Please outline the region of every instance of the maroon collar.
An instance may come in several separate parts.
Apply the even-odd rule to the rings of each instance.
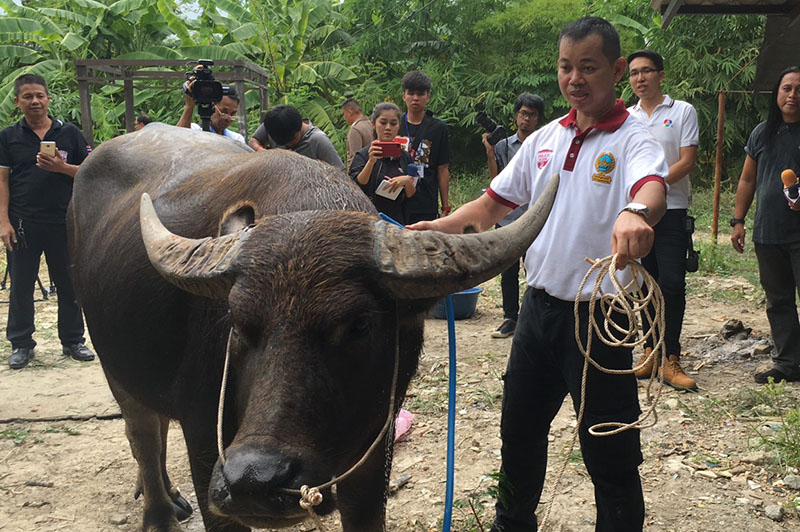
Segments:
[[[608,132],[613,132],[620,128],[629,115],[623,100],[617,99],[614,107],[599,121],[588,129],[597,129]],[[564,127],[574,127],[581,133],[576,122],[577,112],[574,108],[571,108],[567,116],[558,121]]]

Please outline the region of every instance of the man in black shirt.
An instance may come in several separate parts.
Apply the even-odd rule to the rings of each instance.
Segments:
[[[424,220],[435,220],[439,215],[439,195],[441,199],[441,214],[445,216],[450,213],[449,196],[449,164],[450,158],[448,129],[443,122],[433,117],[433,113],[425,109],[430,100],[431,80],[427,75],[417,71],[410,71],[402,79],[403,98],[408,111],[401,117],[400,134],[409,138],[407,149],[419,169],[421,178],[418,183],[416,194],[407,200],[407,205],[409,224]]]
[[[45,80],[39,75],[25,74],[17,78],[14,84],[14,101],[24,116],[19,122],[0,131],[0,236],[8,252],[8,269],[11,280],[7,336],[12,345],[12,352],[8,362],[11,369],[19,369],[27,365],[33,357],[34,308],[33,301],[34,283],[38,273],[41,254],[45,253],[50,275],[58,288],[58,331],[64,354],[80,361],[92,361],[95,355],[85,346],[82,312],[76,300],[69,274],[66,241],[66,212],[72,193],[73,180],[80,164],[88,156],[88,146],[80,131],[74,126],[48,116],[50,99]],[[51,156],[46,153],[44,142],[55,145]]]

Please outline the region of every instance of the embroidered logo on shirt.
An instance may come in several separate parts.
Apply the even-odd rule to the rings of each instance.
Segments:
[[[547,165],[552,155],[552,150],[546,149],[538,152],[536,160],[537,168],[541,170],[541,169]]]
[[[615,157],[610,153],[604,151],[596,160],[595,165],[595,169],[597,173],[593,174],[592,179],[594,181],[606,184],[611,184],[612,178],[609,174],[615,169]]]
[[[673,121],[669,119],[665,119],[664,122],[664,126],[667,128],[671,127],[673,123]]]

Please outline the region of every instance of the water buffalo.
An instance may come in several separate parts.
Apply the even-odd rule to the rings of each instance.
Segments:
[[[507,229],[479,234],[454,235],[408,231],[378,220],[372,204],[342,172],[319,162],[279,149],[256,153],[216,135],[156,124],[104,143],[83,163],[76,178],[68,222],[74,281],[92,338],[111,389],[122,410],[128,439],[139,466],[138,490],[144,496],[144,532],[179,532],[179,518],[192,510],[169,480],[165,465],[168,419],[179,420],[186,442],[195,489],[207,531],[243,532],[255,528],[290,526],[308,516],[288,489],[319,485],[346,471],[362,457],[400,406],[423,344],[423,314],[438,297],[493,277],[521,256],[543,225],[556,192],[555,180],[528,215]],[[385,530],[385,492],[391,457],[390,434],[337,489],[326,488],[316,513],[328,514],[338,505],[345,532],[369,532]],[[227,345],[230,355],[221,432],[224,461],[217,451],[217,410]],[[398,361],[395,404],[389,405],[396,352]]]

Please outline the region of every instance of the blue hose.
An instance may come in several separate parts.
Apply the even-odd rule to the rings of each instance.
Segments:
[[[454,452],[455,430],[456,382],[456,345],[454,312],[452,296],[448,294],[445,298],[446,313],[448,329],[449,351],[448,409],[448,421],[446,479],[446,486],[445,503],[442,532],[450,532],[451,527],[454,485]],[[380,213],[381,219],[401,227],[406,227],[384,213]]]

